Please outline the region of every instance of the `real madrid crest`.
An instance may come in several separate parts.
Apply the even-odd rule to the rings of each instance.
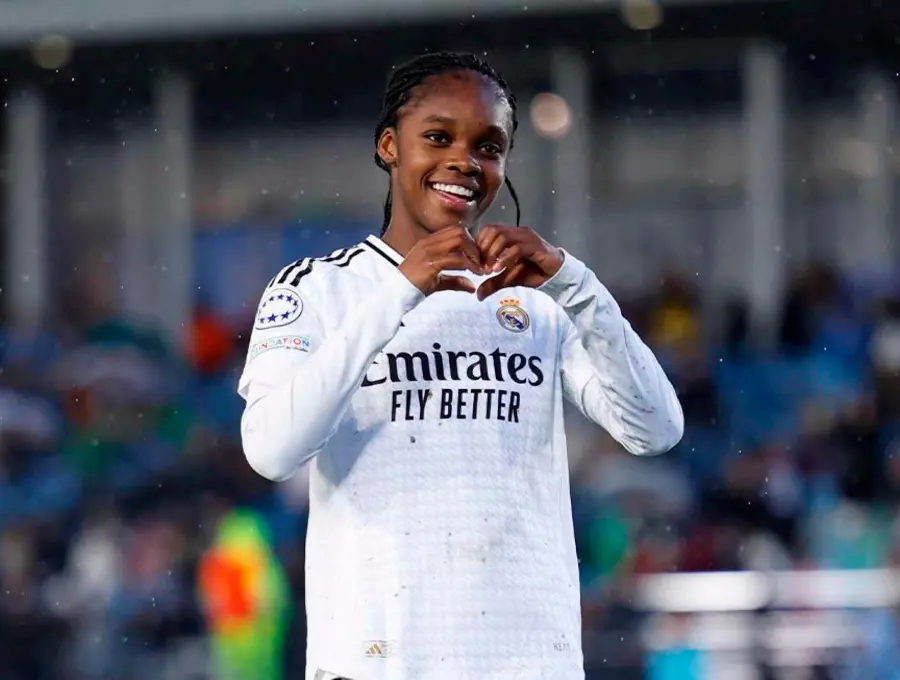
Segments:
[[[500,300],[500,306],[496,314],[498,321],[503,328],[515,333],[521,333],[527,330],[530,324],[530,319],[528,314],[521,306],[520,301],[516,298],[508,297]]]

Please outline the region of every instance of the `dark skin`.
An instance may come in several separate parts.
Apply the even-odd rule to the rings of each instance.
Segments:
[[[398,127],[384,130],[376,150],[391,169],[392,192],[394,197],[392,219],[383,240],[406,258],[399,270],[426,295],[445,289],[476,293],[480,301],[501,289],[514,286],[539,287],[556,273],[563,263],[562,253],[529,228],[493,225],[483,227],[475,240],[470,233],[495,199],[504,182],[508,154],[512,144],[512,119],[509,104],[493,82],[478,73],[463,71],[433,76],[420,86],[412,101],[400,112]],[[467,277],[444,274],[445,270],[468,270],[478,275],[496,273],[477,289]]]

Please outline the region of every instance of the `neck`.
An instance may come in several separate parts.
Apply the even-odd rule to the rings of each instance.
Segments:
[[[382,236],[382,240],[394,250],[401,255],[405,257],[416,244],[420,240],[429,234],[426,230],[418,228],[400,228],[393,220]]]
[[[399,254],[405,257],[409,252],[421,239],[425,238],[433,233],[426,229],[417,225],[403,226],[398,225],[396,221],[392,221],[385,232],[381,237],[383,241]]]

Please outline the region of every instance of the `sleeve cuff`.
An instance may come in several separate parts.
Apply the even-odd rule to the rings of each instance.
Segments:
[[[564,257],[563,264],[556,274],[537,288],[555,300],[582,286],[587,268],[585,264],[566,251],[561,249]]]
[[[392,296],[396,296],[397,301],[403,313],[409,312],[425,299],[425,295],[397,269],[396,276],[391,277],[387,284],[389,290]]]

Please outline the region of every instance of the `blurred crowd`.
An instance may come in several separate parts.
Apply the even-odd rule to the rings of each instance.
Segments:
[[[283,660],[289,669],[302,668],[304,631],[302,582],[306,497],[304,476],[275,486],[256,476],[243,460],[237,431],[242,404],[234,391],[248,341],[249,317],[225,316],[212,307],[198,306],[185,351],[172,348],[140,320],[120,318],[108,293],[116,288],[98,274],[63,292],[61,317],[53,325],[31,326],[10,319],[0,339],[0,674],[4,680],[141,680],[145,678],[206,678],[215,645],[205,633],[240,635],[239,619],[252,609],[229,574],[239,571],[216,545],[250,545],[235,539],[241,526],[266,557],[267,606],[277,606],[278,639],[288,639]],[[884,567],[900,562],[897,502],[900,489],[900,281],[851,280],[819,263],[795,272],[767,349],[761,349],[744,302],[734,299],[721,309],[704,309],[695,283],[673,273],[655,290],[621,300],[627,316],[658,353],[678,388],[688,424],[683,442],[667,456],[643,460],[623,453],[602,432],[573,424],[573,499],[583,579],[587,630],[624,630],[618,650],[639,666],[649,662],[636,639],[640,616],[627,595],[635,574],[682,571]],[[279,669],[271,670],[217,675],[232,680],[279,678]]]
[[[769,349],[761,350],[756,326],[743,300],[731,300],[720,309],[701,309],[698,289],[679,276],[665,277],[660,287],[625,310],[662,359],[678,388],[686,419],[686,435],[675,451],[665,457],[647,460],[626,455],[603,436],[573,470],[573,488],[585,597],[585,628],[601,630],[622,624],[633,614],[631,585],[637,575],[669,572],[894,568],[900,564],[900,398],[900,282],[888,276],[852,278],[817,262],[794,271],[770,335]],[[810,672],[788,677],[885,680],[900,677],[900,627],[889,607],[866,618],[858,640],[846,645],[811,642]],[[713,678],[696,669],[697,657],[689,655],[652,678]],[[635,644],[633,663],[654,662]],[[632,616],[630,633],[638,640],[641,620]],[[672,619],[684,641],[686,620]],[[762,664],[758,678],[770,678]]]

